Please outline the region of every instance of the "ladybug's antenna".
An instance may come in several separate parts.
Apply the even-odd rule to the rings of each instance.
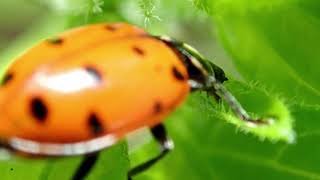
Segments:
[[[203,76],[205,76],[206,82],[198,82],[190,79],[190,86],[195,90],[204,90],[212,94],[217,95],[223,99],[230,107],[236,116],[240,119],[248,123],[248,125],[253,126],[271,124],[273,120],[269,118],[267,119],[256,119],[252,118],[233,95],[223,86],[222,82],[226,79],[223,70],[217,66],[201,55],[198,51],[188,44],[177,41],[165,36],[161,36],[160,39],[164,41],[169,43],[178,49],[182,54],[187,54],[190,59],[190,63],[200,71],[202,72]]]

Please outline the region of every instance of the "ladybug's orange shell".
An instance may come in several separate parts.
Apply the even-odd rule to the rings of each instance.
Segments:
[[[13,78],[2,86],[0,90],[1,99],[0,106],[0,135],[4,138],[8,139],[16,137],[42,142],[51,142],[60,143],[75,142],[92,139],[96,137],[111,134],[119,138],[129,132],[142,127],[151,127],[161,122],[175,107],[181,103],[189,91],[187,70],[175,52],[163,42],[146,34],[143,30],[127,24],[121,23],[117,24],[104,24],[84,26],[58,35],[59,41],[44,41],[32,48],[15,61],[7,71],[13,74]],[[35,99],[40,100],[46,111],[45,118],[40,120],[34,117],[32,103]],[[67,91],[69,84],[75,84],[81,82],[80,88]],[[55,89],[51,87],[51,80],[61,76],[63,81],[55,81]],[[73,73],[80,76],[73,76],[70,80],[62,78]],[[92,77],[89,86],[85,86],[87,76]]]

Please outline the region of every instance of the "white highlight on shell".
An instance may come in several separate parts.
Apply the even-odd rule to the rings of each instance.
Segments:
[[[9,141],[9,145],[15,149],[19,150],[20,151],[32,154],[46,155],[55,156],[63,156],[80,155],[95,152],[100,150],[111,146],[116,143],[117,140],[115,136],[111,135],[108,135],[86,141],[82,141],[74,143],[61,143],[63,144],[55,143],[46,143],[38,142],[17,137],[11,138]]]
[[[93,87],[97,85],[99,83],[98,80],[84,69],[77,69],[71,71],[53,75],[49,75],[49,76],[41,74],[37,75],[35,79],[38,84],[43,87],[51,90],[56,91],[63,93],[70,93]]]

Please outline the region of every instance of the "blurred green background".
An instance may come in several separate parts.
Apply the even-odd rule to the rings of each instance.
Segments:
[[[0,19],[1,24],[0,29],[1,34],[0,35],[0,47],[2,51],[5,48],[21,33],[25,31],[33,24],[40,20],[46,12],[42,7],[33,3],[29,3],[28,1],[18,0],[5,0],[0,2],[0,6],[1,10]]]
[[[276,118],[275,124],[265,127],[252,128],[245,125],[231,113],[226,105],[217,103],[204,93],[195,93],[189,96],[185,103],[167,119],[166,123],[169,133],[176,143],[176,149],[167,157],[147,172],[133,178],[138,180],[211,179],[231,180],[236,179],[320,179],[319,156],[320,146],[320,89],[319,72],[320,62],[320,2],[316,0],[263,0],[259,1],[241,0],[120,0],[0,0],[0,62],[2,74],[10,62],[22,52],[40,40],[67,29],[77,26],[98,22],[108,22],[123,21],[137,25],[154,34],[166,34],[191,44],[212,61],[222,67],[227,73],[231,80],[225,84],[228,88],[254,116],[261,117],[271,116]],[[14,179],[69,179],[83,157],[32,159],[27,159],[0,151],[0,169],[1,179],[9,180]],[[126,173],[129,167],[148,158],[157,152],[157,145],[149,138],[142,138],[146,143],[137,147],[130,142],[128,151],[128,144],[124,141],[103,152],[88,179],[126,179]]]

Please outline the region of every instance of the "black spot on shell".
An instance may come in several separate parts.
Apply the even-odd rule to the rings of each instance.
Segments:
[[[44,122],[46,119],[48,115],[48,110],[45,104],[41,98],[40,97],[36,97],[32,99],[30,103],[30,108],[32,116],[38,121],[40,122]]]
[[[155,102],[153,108],[154,114],[157,114],[162,112],[163,110],[163,106],[161,102]]]
[[[91,132],[95,135],[99,135],[103,133],[104,131],[103,124],[102,126],[101,121],[95,113],[91,113],[89,116],[88,120],[88,124]]]
[[[178,70],[176,66],[173,66],[172,69],[172,73],[175,79],[177,79],[179,81],[184,81],[185,79],[184,75]]]
[[[10,72],[6,74],[5,75],[2,80],[1,82],[1,86],[3,86],[10,82],[13,78],[14,77],[12,72]]]
[[[133,49],[133,51],[137,54],[141,56],[145,55],[144,49],[143,51],[141,48],[135,46],[131,48]]]
[[[89,74],[93,76],[99,81],[103,80],[102,79],[102,75],[101,74],[95,67],[91,66],[86,66],[85,69]]]
[[[112,31],[112,32],[117,30],[118,28],[119,30],[119,25],[114,24],[110,25],[111,24],[107,25],[106,24],[105,29],[109,30],[107,31]]]
[[[46,40],[51,44],[55,45],[59,45],[63,44],[64,40],[61,38],[60,38],[56,37],[58,38],[53,38]]]

